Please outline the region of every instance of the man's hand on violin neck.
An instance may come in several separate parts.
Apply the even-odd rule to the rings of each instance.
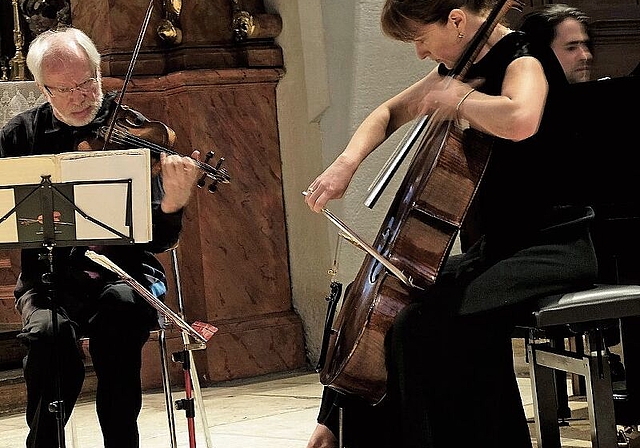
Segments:
[[[169,155],[162,153],[160,157],[161,161],[162,179],[163,186],[165,193],[161,205],[161,209],[166,213],[175,213],[184,207],[188,202],[191,196],[193,190],[200,176],[197,164],[200,160],[200,152],[196,150],[191,155],[191,157],[176,155]]]

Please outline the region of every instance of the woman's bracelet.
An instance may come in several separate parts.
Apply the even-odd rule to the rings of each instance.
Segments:
[[[460,100],[456,106],[455,111],[456,115],[456,119],[459,120],[460,117],[459,116],[461,106],[463,103],[467,98],[471,94],[477,89],[473,88],[467,92]]]

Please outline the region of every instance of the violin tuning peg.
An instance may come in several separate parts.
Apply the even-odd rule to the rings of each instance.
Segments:
[[[223,182],[228,182],[228,178],[229,176],[227,171],[226,168],[222,168],[222,164],[224,163],[224,157],[221,157],[218,161],[215,166],[215,169],[219,174]]]
[[[203,174],[197,182],[197,187],[200,188],[204,187],[206,178],[207,177],[206,174]]]
[[[215,193],[217,190],[217,182],[212,182],[208,188],[209,193]]]

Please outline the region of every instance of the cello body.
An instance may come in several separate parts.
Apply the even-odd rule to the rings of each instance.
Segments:
[[[374,248],[412,279],[412,285],[407,285],[391,274],[372,255],[367,255],[355,280],[346,290],[341,307],[328,340],[327,360],[320,371],[320,382],[340,392],[357,395],[372,404],[380,403],[386,392],[385,337],[397,314],[427,288],[435,282],[439,272],[449,254],[480,183],[489,159],[493,138],[470,128],[464,130],[452,121],[447,121],[428,147],[418,148],[399,190],[402,194],[396,194],[374,243]]]

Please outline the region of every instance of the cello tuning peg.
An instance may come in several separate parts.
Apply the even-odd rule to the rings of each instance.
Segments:
[[[213,181],[208,188],[209,193],[215,193],[217,190],[217,182]]]

